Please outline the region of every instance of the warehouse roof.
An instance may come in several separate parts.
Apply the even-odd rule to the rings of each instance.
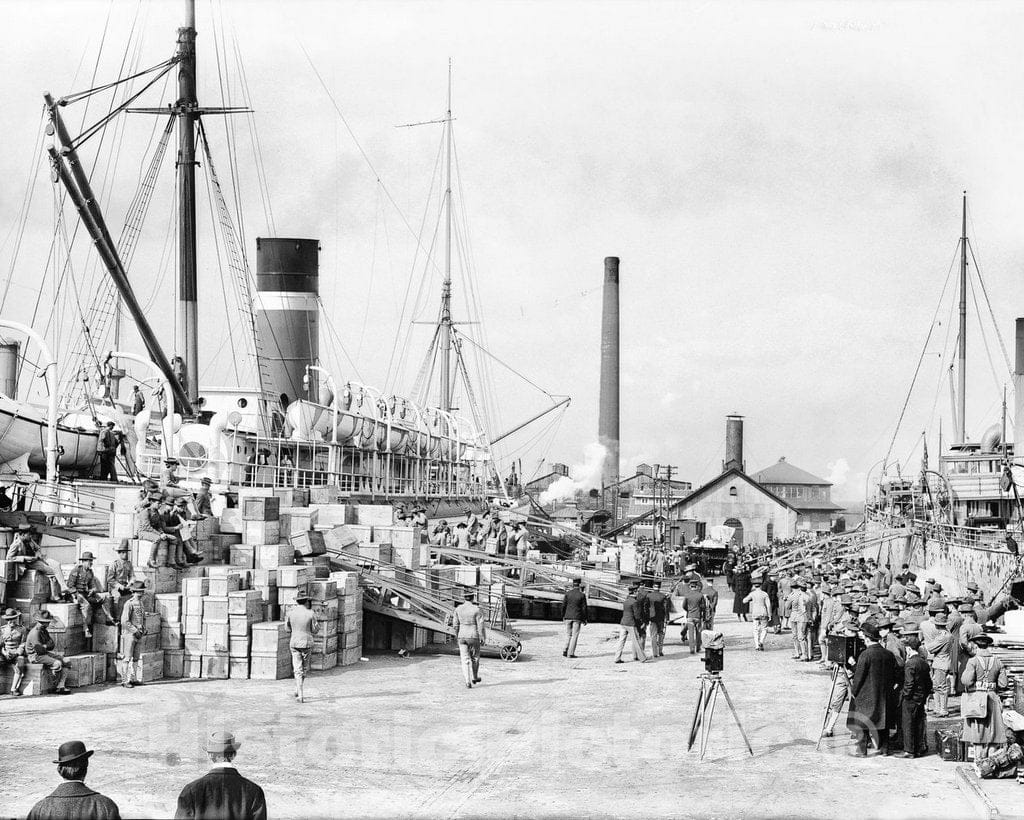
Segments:
[[[776,464],[755,473],[752,476],[755,481],[762,484],[812,485],[823,486],[831,486],[830,482],[788,463],[783,456]]]

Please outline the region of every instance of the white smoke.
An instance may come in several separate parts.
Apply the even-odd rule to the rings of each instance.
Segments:
[[[840,458],[834,462],[830,462],[826,465],[830,472],[827,481],[835,487],[841,487],[846,483],[850,470],[850,466],[848,462],[845,458]]]
[[[570,499],[578,492],[601,487],[603,465],[608,454],[607,447],[597,442],[592,442],[583,448],[583,463],[572,465],[569,476],[562,476],[555,480],[540,496],[540,504],[545,505]]]

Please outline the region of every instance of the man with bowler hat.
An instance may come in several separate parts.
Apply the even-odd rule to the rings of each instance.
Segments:
[[[28,820],[80,820],[84,818],[91,820],[120,820],[119,810],[115,802],[85,785],[89,759],[94,752],[87,749],[82,741],[74,740],[63,743],[59,748],[57,760],[53,761],[57,766],[58,774],[65,780],[52,793],[35,804],[28,815]]]
[[[856,747],[852,755],[866,757],[869,737],[880,754],[888,754],[888,732],[895,724],[895,708],[896,662],[893,654],[881,646],[879,630],[872,621],[866,621],[860,628],[866,647],[858,657],[850,687],[852,702],[848,715],[847,724],[856,738]]]
[[[907,624],[901,631],[901,638],[906,648],[906,662],[903,668],[903,678],[900,690],[901,702],[901,719],[903,738],[903,750],[893,756],[911,758],[922,756],[927,753],[925,704],[933,689],[929,665],[919,653],[921,635],[919,629]]]
[[[562,655],[574,658],[581,627],[587,624],[587,601],[586,596],[581,587],[581,578],[575,578],[572,582],[572,587],[565,595],[562,608],[562,619],[566,625],[566,642]]]
[[[37,663],[49,669],[55,679],[55,694],[67,695],[71,692],[66,687],[66,671],[61,658],[50,654],[54,650],[55,642],[48,632],[48,626],[54,619],[47,610],[40,610],[36,616],[36,624],[29,632],[25,642],[26,654],[30,663]]]
[[[179,794],[175,816],[176,820],[202,820],[207,817],[219,820],[266,820],[267,810],[265,795],[261,787],[241,775],[233,764],[240,744],[232,733],[223,731],[210,734],[204,748],[213,765],[207,774],[187,784]]]

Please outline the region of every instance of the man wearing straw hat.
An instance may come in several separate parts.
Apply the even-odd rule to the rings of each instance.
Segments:
[[[208,736],[204,748],[213,765],[207,774],[187,784],[179,794],[175,816],[181,820],[198,820],[202,818],[217,818],[221,820],[267,820],[267,806],[264,792],[261,787],[241,775],[233,763],[240,745],[232,732],[213,732]]]
[[[67,580],[68,585],[72,592],[74,599],[82,613],[84,622],[84,633],[86,638],[92,638],[91,626],[93,622],[95,607],[100,607],[104,615],[104,621],[106,625],[114,625],[115,622],[109,608],[110,594],[100,590],[92,569],[94,557],[91,551],[84,551],[79,558],[79,565],[69,573]]]
[[[467,587],[464,592],[464,602],[455,609],[454,622],[458,632],[457,639],[466,687],[471,689],[474,683],[482,682],[479,676],[479,661],[480,647],[486,639],[485,619],[481,609],[474,601],[476,590]]]
[[[88,771],[89,758],[95,753],[87,749],[82,741],[74,740],[61,744],[55,762],[59,775],[65,780],[52,793],[35,804],[28,815],[28,820],[72,820],[76,818],[89,818],[93,820],[120,820],[119,809],[114,801],[86,786],[84,782]]]
[[[305,676],[309,670],[314,635],[318,632],[319,624],[316,614],[312,611],[312,597],[305,590],[296,596],[297,605],[289,611],[286,621],[286,626],[290,636],[289,646],[292,659],[293,671],[296,684],[295,696],[299,703],[303,703],[303,688]]]
[[[145,612],[142,597],[145,592],[145,584],[141,581],[134,581],[130,588],[132,599],[124,606],[121,616],[121,625],[122,687],[131,689],[136,685],[143,685],[142,677],[141,658],[142,638],[146,635],[145,622]],[[134,676],[139,678],[133,682],[133,669],[137,670]]]
[[[17,564],[14,581],[18,581],[27,570],[34,570],[47,576],[50,586],[50,601],[59,601],[65,598],[70,599],[71,594],[59,563],[52,559],[46,558],[36,538],[36,531],[31,524],[20,524],[17,528],[17,533],[7,554],[7,560]]]
[[[55,642],[48,632],[48,626],[54,619],[47,610],[40,610],[36,616],[36,624],[29,632],[25,642],[26,654],[30,663],[36,663],[48,668],[54,677],[56,694],[66,695],[71,693],[66,687],[66,671],[61,658],[49,654],[54,650]]]
[[[111,609],[115,620],[119,621],[124,605],[131,596],[130,586],[134,578],[134,569],[131,559],[131,548],[128,539],[122,539],[116,550],[118,557],[113,563],[107,566],[105,579],[107,590],[111,597]]]

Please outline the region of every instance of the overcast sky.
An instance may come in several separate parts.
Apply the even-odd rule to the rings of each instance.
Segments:
[[[746,415],[747,465],[751,473],[782,457],[814,473],[835,476],[840,499],[862,498],[866,472],[886,454],[956,247],[963,189],[969,189],[970,231],[1001,331],[1012,352],[1012,319],[1023,314],[1022,164],[1024,7],[1015,3],[473,3],[199,2],[200,101],[219,104],[212,15],[241,53],[256,115],[277,235],[321,238],[321,291],[342,342],[364,382],[383,385],[409,274],[416,292],[423,268],[403,219],[419,230],[441,137],[437,126],[396,130],[395,125],[443,116],[447,61],[453,58],[455,130],[461,180],[487,341],[494,354],[550,392],[574,397],[558,430],[537,428],[514,441],[528,477],[552,461],[581,462],[585,445],[596,439],[602,258],[622,257],[622,471],[641,461],[671,463],[694,485],[714,477],[723,459],[725,414]],[[110,3],[5,0],[0,165],[0,284],[6,277],[39,130],[41,93],[65,94],[89,86]],[[950,398],[944,360],[951,304],[948,292],[892,457],[919,466],[915,442],[927,428],[934,453],[939,416],[949,437]],[[171,56],[183,2],[113,2],[97,81],[115,77],[137,9],[143,68]],[[52,185],[42,169],[4,315],[30,318],[53,233]],[[170,208],[154,204],[133,275],[162,334],[173,333],[173,273],[160,275]],[[967,431],[976,436],[999,418],[999,392],[1008,378],[997,338],[987,334],[995,374],[972,316]],[[125,184],[113,187],[107,217],[118,232],[143,159],[153,122],[138,116],[126,129],[120,157]],[[545,397],[496,369],[493,385],[501,430],[543,408]],[[238,143],[249,255],[256,235],[268,235],[248,137]],[[430,330],[417,326],[398,386],[410,386]],[[303,54],[305,48],[385,187],[379,185]],[[332,362],[340,381],[357,375],[342,355]],[[224,340],[211,335],[202,360],[221,354]],[[216,151],[224,149],[223,126],[210,123]],[[464,285],[456,274],[456,305],[463,314]],[[202,310],[223,302],[215,285]],[[209,206],[201,205],[200,226],[209,226]]]

